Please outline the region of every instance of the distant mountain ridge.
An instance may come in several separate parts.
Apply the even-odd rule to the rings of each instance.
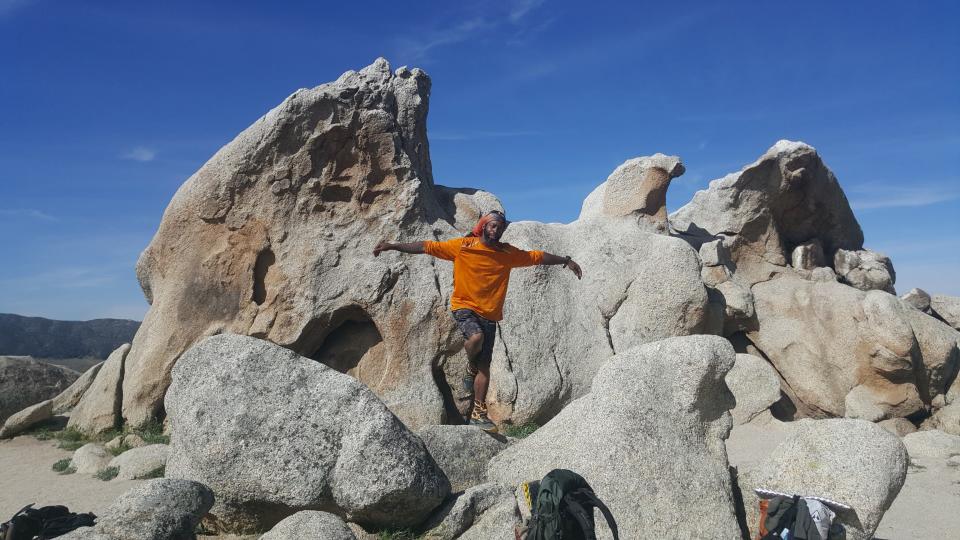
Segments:
[[[0,314],[0,355],[30,356],[40,358],[74,358],[91,357],[104,359],[121,344],[130,342],[140,325],[138,321],[119,319],[97,319],[86,321],[61,321],[35,317],[28,317],[12,314]]]

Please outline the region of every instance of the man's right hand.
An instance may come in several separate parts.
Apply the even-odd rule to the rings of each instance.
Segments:
[[[382,241],[377,244],[373,250],[373,254],[376,258],[381,252],[386,251],[393,249],[393,246],[389,243],[385,241]]]

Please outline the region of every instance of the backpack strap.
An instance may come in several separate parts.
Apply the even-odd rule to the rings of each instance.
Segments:
[[[589,515],[584,507],[572,497],[565,497],[564,504],[567,508],[567,513],[571,515],[577,522],[583,532],[585,540],[596,540],[596,534],[594,528],[588,519]]]
[[[572,492],[578,496],[584,497],[590,505],[600,510],[606,520],[615,540],[619,540],[618,527],[612,513],[609,509],[595,494],[591,489],[582,488]]]

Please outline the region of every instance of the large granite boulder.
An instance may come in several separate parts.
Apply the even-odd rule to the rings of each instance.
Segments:
[[[920,410],[924,404],[918,387],[917,366],[922,363],[921,352],[909,318],[915,311],[904,306],[896,297],[880,291],[865,292],[839,283],[807,281],[795,276],[785,275],[753,286],[758,322],[757,330],[747,333],[750,340],[769,359],[783,379],[783,389],[801,416],[820,417],[845,416],[851,404],[850,416],[864,417],[869,412],[871,420],[907,416]]]
[[[14,356],[0,356],[0,424],[6,421],[8,417],[28,407],[53,398],[70,386],[81,375],[70,369],[38,361],[30,357]]]
[[[581,473],[611,510],[619,526],[621,538],[704,538],[703,524],[709,524],[712,538],[739,538],[741,534],[736,517],[724,442],[733,424],[728,410],[734,407],[734,399],[723,380],[736,358],[730,342],[717,336],[692,336],[667,339],[621,351],[601,367],[588,394],[572,403],[533,434],[495,456],[488,467],[488,480],[514,486],[522,481],[542,478],[551,469],[564,468]],[[605,524],[598,524],[602,537],[609,538]],[[698,518],[689,520],[692,508]]]
[[[862,420],[828,419],[798,421],[785,441],[778,445],[769,457],[750,468],[739,471],[738,480],[752,539],[757,533],[758,498],[753,490],[758,487],[783,493],[822,497],[842,503],[853,509],[849,511],[838,511],[836,519],[845,527],[847,540],[858,540],[871,538],[885,512],[896,498],[906,478],[908,459],[906,449],[898,437],[875,424]]]
[[[586,394],[598,369],[610,356],[640,344],[671,337],[706,332],[708,294],[701,281],[697,252],[682,240],[651,232],[643,222],[628,216],[616,218],[582,218],[568,225],[521,222],[511,224],[503,237],[512,244],[526,248],[548,246],[551,253],[572,255],[585,271],[581,282],[561,267],[539,267],[513,274],[505,305],[506,319],[501,323],[493,357],[488,402],[493,419],[509,419],[518,425],[529,422],[544,423],[572,400]],[[590,238],[602,238],[603,242],[585,242]]]
[[[925,313],[930,313],[931,297],[926,291],[918,288],[913,288],[899,298],[905,302],[913,308]]]
[[[250,337],[227,334],[209,337],[187,352],[176,365],[165,402],[172,440],[165,476],[199,481],[211,487],[219,499],[212,511],[214,527],[229,531],[265,530],[300,510],[325,510],[370,527],[406,527],[420,522],[449,494],[450,484],[419,438],[409,431],[368,388],[353,378],[266,341]]]
[[[862,249],[863,237],[861,229],[836,178],[822,161],[815,149],[803,143],[781,140],[756,161],[740,171],[712,181],[707,190],[697,192],[689,203],[669,216],[671,227],[695,245],[723,236],[730,249],[739,279],[751,285],[784,271],[795,247],[816,240],[827,260],[832,261],[838,249],[857,250]]]
[[[143,483],[118,497],[97,520],[95,527],[82,527],[57,538],[64,540],[192,540],[196,538],[195,530],[201,519],[214,503],[214,494],[204,485],[186,480],[154,479]]]
[[[130,350],[130,344],[123,344],[114,351],[110,355],[99,370],[90,386],[82,395],[72,413],[68,422],[68,427],[73,427],[89,434],[98,434],[117,427],[121,420],[122,384],[124,377],[125,361]]]
[[[487,465],[491,458],[507,447],[509,443],[505,437],[488,433],[476,426],[464,425],[437,425],[424,427],[416,433],[449,480],[452,492],[460,492],[485,482]]]
[[[939,409],[923,424],[923,428],[939,430],[952,435],[960,436],[960,401],[956,401]]]
[[[123,417],[137,426],[160,414],[171,371],[181,354],[204,337],[225,332],[262,338],[349,374],[372,389],[412,430],[450,420],[464,404],[458,391],[465,364],[461,337],[447,311],[452,279],[449,262],[391,252],[372,258],[371,249],[381,240],[420,241],[463,236],[481,213],[501,206],[493,195],[475,190],[434,185],[425,128],[431,81],[420,69],[391,69],[383,58],[359,72],[347,72],[336,81],[310,89],[300,89],[221,149],[177,191],[165,212],[156,235],[138,260],[137,275],[151,307],[131,346],[123,384]],[[632,214],[584,219],[569,225],[513,223],[503,239],[520,247],[573,256],[587,272],[582,283],[560,267],[517,270],[514,274],[492,384],[495,417],[517,421],[545,420],[586,390],[601,361],[620,348],[664,337],[703,331],[706,302],[695,252],[682,241],[660,234]],[[619,208],[645,205],[638,198]],[[552,324],[541,323],[549,312]]]
[[[946,394],[960,371],[960,332],[937,319],[914,309],[906,309],[903,314],[909,322],[919,347],[921,361],[917,366],[917,386],[925,403],[941,405],[946,401]]]

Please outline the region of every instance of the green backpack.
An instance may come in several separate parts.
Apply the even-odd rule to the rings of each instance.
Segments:
[[[586,480],[576,473],[565,469],[555,469],[550,472],[535,486],[525,487],[525,491],[535,490],[535,497],[531,497],[532,516],[530,521],[526,540],[596,540],[594,508],[599,509],[606,519],[615,540],[619,540],[617,525],[607,506],[599,500]]]

